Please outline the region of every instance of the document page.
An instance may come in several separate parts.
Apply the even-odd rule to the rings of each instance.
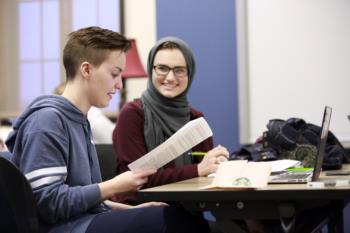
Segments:
[[[287,169],[292,167],[296,167],[300,165],[301,163],[301,162],[297,160],[285,159],[281,159],[283,160],[267,161],[261,163],[266,163],[270,164],[272,169],[271,171],[272,173],[281,172]]]
[[[153,168],[157,169],[163,166],[174,159],[181,155],[204,140],[213,135],[212,131],[205,119],[202,117],[196,119],[189,122],[180,129],[168,139],[160,145],[137,160],[129,164],[128,166],[131,171],[135,171]]]

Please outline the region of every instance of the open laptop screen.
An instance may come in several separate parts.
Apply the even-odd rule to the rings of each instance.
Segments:
[[[318,154],[316,157],[316,163],[313,172],[312,181],[316,181],[318,179],[321,172],[322,164],[324,159],[325,149],[327,141],[328,134],[332,109],[331,107],[326,106],[324,112],[322,123],[318,148]]]

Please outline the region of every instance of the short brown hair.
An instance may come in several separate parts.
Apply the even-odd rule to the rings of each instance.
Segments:
[[[130,41],[126,39],[123,35],[113,31],[94,26],[80,29],[69,34],[69,38],[65,46],[63,53],[63,62],[66,72],[67,81],[73,79],[76,73],[81,62],[86,61],[90,62],[93,66],[99,66],[107,57],[110,51],[116,49],[125,52],[130,48]]]

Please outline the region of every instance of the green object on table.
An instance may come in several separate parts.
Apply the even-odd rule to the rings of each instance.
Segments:
[[[288,168],[287,171],[300,172],[312,171],[313,169],[314,168],[304,167],[295,167],[291,168]]]

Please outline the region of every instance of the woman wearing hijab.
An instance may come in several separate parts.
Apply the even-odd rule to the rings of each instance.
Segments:
[[[147,89],[142,95],[141,99],[137,99],[125,105],[122,109],[118,117],[117,125],[113,133],[113,143],[115,151],[117,155],[117,174],[129,170],[127,166],[131,163],[144,155],[165,141],[184,125],[190,121],[203,116],[201,112],[191,107],[187,99],[187,95],[195,74],[195,61],[190,47],[181,39],[174,37],[167,37],[159,40],[151,50],[149,54],[147,67],[149,76]],[[205,176],[216,171],[221,156],[228,157],[228,152],[226,148],[219,146],[213,149],[213,141],[211,137],[204,141],[193,148],[192,151],[196,151],[209,152],[200,161],[193,158],[187,152],[180,156],[160,169],[155,174],[150,176],[148,181],[142,188],[151,187],[183,180],[201,176]],[[116,201],[127,203],[134,203],[138,201],[134,192],[114,197]]]

